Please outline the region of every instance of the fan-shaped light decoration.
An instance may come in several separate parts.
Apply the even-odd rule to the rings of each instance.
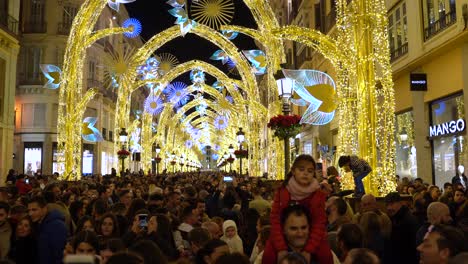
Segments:
[[[191,140],[186,140],[185,143],[185,147],[189,149],[191,149],[193,146],[193,141]]]
[[[333,79],[326,73],[314,70],[283,70],[285,77],[295,80],[293,90],[297,94],[293,99],[302,104],[306,103],[310,105],[301,119],[301,123],[306,123],[316,125],[323,125],[328,123],[333,119],[337,105],[337,98],[335,89],[336,89]]]
[[[226,52],[222,50],[218,50],[213,53],[213,55],[209,58],[212,60],[221,60],[223,65],[226,64],[229,59],[229,56],[227,56]]]
[[[161,113],[164,107],[163,102],[160,98],[153,95],[149,95],[146,99],[144,103],[144,110],[148,113],[154,115]]]
[[[185,83],[181,82],[174,82],[168,86],[168,90],[167,93],[169,101],[174,105],[178,107],[185,105],[189,99],[189,93],[186,88],[187,86]]]
[[[133,31],[123,33],[124,36],[128,38],[134,38],[138,37],[142,30],[142,26],[139,20],[134,18],[128,18],[122,23],[122,27],[125,28],[129,28]]]
[[[235,31],[229,30],[222,30],[221,32],[224,36],[230,40],[232,40],[236,38],[237,37],[239,33]]]
[[[177,65],[179,64],[179,62],[177,58],[173,55],[169,53],[163,53],[159,55],[158,54],[159,60],[160,62],[158,71],[160,75],[164,75],[172,69]]]
[[[191,14],[195,21],[199,23],[203,24],[217,30],[223,25],[226,25],[230,23],[233,17],[235,9],[234,4],[232,0],[201,0],[192,3],[191,8]]]
[[[220,130],[224,130],[228,126],[228,122],[229,122],[227,117],[223,115],[219,115],[215,118],[214,123],[214,125],[216,129]]]
[[[218,90],[219,91],[223,91],[225,87],[223,83],[219,81],[215,81],[212,85],[212,87]]]
[[[265,73],[266,71],[267,61],[266,56],[264,52],[260,50],[242,50],[243,53],[251,63],[254,68],[254,73],[257,75],[261,75]]]
[[[135,1],[137,0],[107,0],[108,4],[109,7],[117,12],[119,12],[119,6],[120,2],[122,4],[130,3]]]
[[[82,136],[83,140],[89,141],[92,142],[99,142],[103,140],[103,138],[100,132],[95,126],[97,119],[96,117],[87,117],[83,120],[82,127]]]
[[[44,75],[48,80],[48,82],[42,87],[50,89],[55,89],[59,88],[61,80],[60,81],[62,72],[60,68],[54,65],[48,64],[42,64],[41,63],[40,68]]]

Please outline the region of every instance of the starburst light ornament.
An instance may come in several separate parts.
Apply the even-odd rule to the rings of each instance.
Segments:
[[[218,115],[215,119],[214,121],[214,125],[216,129],[221,130],[223,130],[227,128],[228,124],[228,118],[226,116],[222,115]]]
[[[87,117],[83,120],[82,127],[82,136],[83,140],[93,142],[99,142],[103,140],[103,138],[100,132],[95,126],[97,119],[96,117]]]
[[[230,23],[233,17],[235,9],[234,4],[232,0],[199,0],[196,2],[192,2],[191,9],[191,14],[195,21],[199,23],[203,24],[217,30],[223,25],[226,25]]]
[[[163,53],[158,55],[159,61],[160,62],[159,66],[158,71],[160,75],[164,75],[172,69],[178,64],[179,64],[179,60],[173,55],[169,53]]]
[[[193,146],[193,141],[191,140],[186,140],[185,143],[185,147],[189,149],[191,149]]]
[[[124,4],[131,3],[137,0],[107,0],[109,7],[117,12],[119,12],[119,4]]]
[[[150,113],[148,114],[155,115],[160,114],[163,110],[164,107],[163,102],[160,98],[153,95],[149,95],[146,99],[144,103],[144,108],[145,112]]]
[[[60,68],[54,65],[48,64],[42,64],[41,63],[40,68],[44,75],[48,80],[48,82],[42,87],[49,89],[55,89],[59,88],[61,81],[61,76],[62,72]]]
[[[294,84],[293,89],[296,95],[293,95],[292,102],[303,106],[309,105],[302,117],[301,122],[314,125],[323,125],[331,122],[334,117],[338,104],[337,101],[336,88],[335,83],[331,77],[326,73],[314,70],[290,70],[284,69],[283,72],[286,78],[294,79]]]
[[[189,98],[189,93],[186,88],[187,86],[185,83],[181,82],[174,82],[168,86],[168,90],[167,93],[169,101],[174,105],[178,107],[180,107],[184,105],[188,102]]]
[[[247,58],[251,63],[254,68],[254,73],[257,75],[261,75],[265,73],[266,71],[267,63],[266,56],[264,52],[260,50],[243,50],[242,52]]]

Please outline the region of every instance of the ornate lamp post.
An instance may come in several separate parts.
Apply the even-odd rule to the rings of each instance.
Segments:
[[[294,81],[290,79],[285,77],[282,71],[279,71],[275,76],[279,96],[282,101],[282,110],[284,115],[289,115],[291,111],[290,106],[290,99],[292,95],[292,92]],[[284,166],[285,172],[285,177],[289,171],[290,165],[290,151],[289,136],[284,139],[284,148],[285,168]]]
[[[230,154],[229,155],[228,161],[230,164],[230,174],[232,171],[232,163],[234,162],[234,158],[232,154],[233,154],[235,150],[234,149],[233,145],[231,143],[228,148]]]
[[[159,174],[159,164],[161,161],[161,157],[160,159],[159,154],[161,150],[161,149],[158,143],[154,148],[155,150],[156,155],[155,159],[156,167],[156,177],[160,176],[159,175],[158,172]]]
[[[122,174],[125,170],[124,165],[124,161],[126,158],[130,153],[125,149],[125,145],[127,141],[128,137],[128,133],[127,133],[125,128],[121,128],[119,134],[119,141],[121,144],[122,149],[118,152],[118,156],[121,161],[121,166]]]
[[[239,144],[239,151],[241,155],[239,156],[240,168],[240,175],[241,177],[243,173],[242,166],[242,160],[244,153],[243,155],[242,143],[244,142],[245,138],[245,134],[242,130],[242,128],[239,128],[239,130],[236,134],[237,136],[237,140]]]

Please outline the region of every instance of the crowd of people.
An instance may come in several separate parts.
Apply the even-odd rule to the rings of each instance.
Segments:
[[[339,166],[356,174],[357,196],[352,198],[345,197],[349,192],[341,190],[337,168],[329,167],[325,176],[318,173],[314,159],[308,155],[300,155],[296,159],[284,181],[272,181],[256,177],[238,176],[221,172],[198,172],[152,175],[124,173],[118,177],[114,169],[111,175],[83,177],[80,181],[60,181],[57,175],[26,176],[11,170],[6,180],[6,187],[0,188],[0,263],[34,263],[45,264],[66,263],[141,264],[164,263],[196,264],[231,263],[302,264],[357,263],[361,264],[394,263],[468,263],[468,203],[466,187],[462,182],[446,183],[442,191],[436,186],[426,184],[420,179],[397,178],[398,189],[381,198],[366,194],[360,182],[371,170],[352,157],[341,161]],[[359,172],[353,164],[363,168],[364,173]]]

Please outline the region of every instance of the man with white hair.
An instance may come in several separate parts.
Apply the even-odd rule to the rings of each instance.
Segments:
[[[417,246],[421,244],[428,230],[431,225],[442,224],[450,224],[452,221],[449,208],[446,204],[439,202],[432,202],[427,209],[427,217],[428,221],[421,226],[416,234],[416,244]]]

